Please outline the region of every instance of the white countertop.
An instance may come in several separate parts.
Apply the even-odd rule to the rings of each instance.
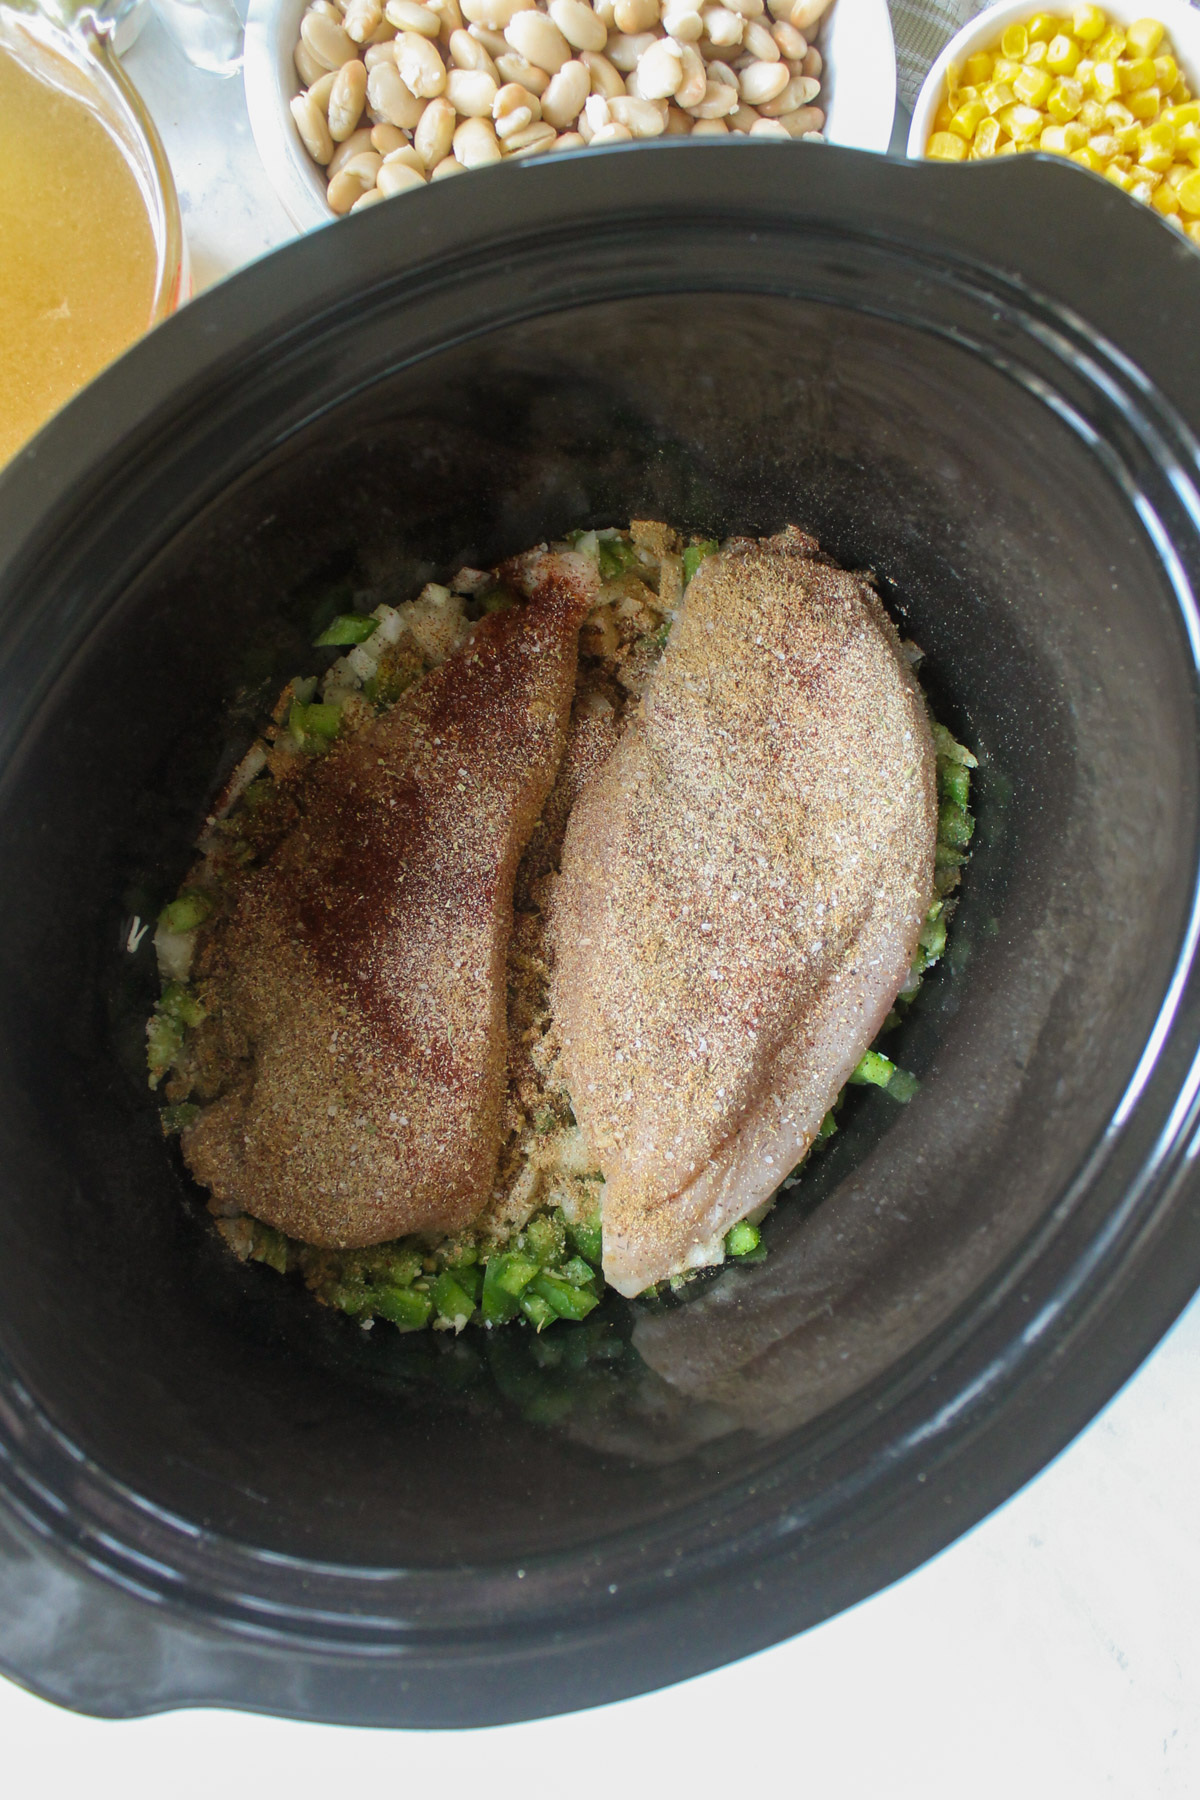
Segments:
[[[611,1800],[614,1788],[632,1796],[798,1795],[824,1800],[1138,1800],[1200,1794],[1200,1299],[1123,1392],[1053,1466],[983,1524],[906,1580],[799,1639],[674,1689],[586,1714],[469,1734],[362,1732],[205,1711],[112,1725],[71,1716],[0,1681],[0,1753],[13,1800],[70,1795],[95,1800],[191,1800],[281,1794],[288,1800],[347,1795],[486,1796],[488,1800]],[[126,62],[154,112],[177,175],[197,290],[294,235],[257,165],[239,84],[192,72],[152,17]]]

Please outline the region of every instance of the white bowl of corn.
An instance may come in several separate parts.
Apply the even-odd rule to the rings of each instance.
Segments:
[[[978,15],[945,46],[916,99],[907,149],[909,157],[967,162],[1035,150],[1064,157],[1104,178],[1153,209],[1200,248],[1200,42],[1200,13],[1182,0],[1156,0],[1152,16],[1142,12],[1147,0],[1107,0],[1103,7],[1085,1],[1064,12],[1039,11],[1025,0],[1005,0]]]

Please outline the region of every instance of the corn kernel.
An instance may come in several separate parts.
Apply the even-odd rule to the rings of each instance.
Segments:
[[[1137,152],[1141,127],[1134,122],[1127,126],[1118,127],[1113,133],[1117,140],[1119,153],[1132,155]]]
[[[1185,226],[1185,234],[1191,243],[1200,248],[1200,223],[1193,223]]]
[[[1134,117],[1144,122],[1152,120],[1158,116],[1161,110],[1162,99],[1160,90],[1155,86],[1127,95],[1127,104]]]
[[[1121,90],[1119,73],[1115,61],[1109,60],[1098,60],[1091,73],[1090,84],[1097,97],[1103,101],[1118,97]]]
[[[981,87],[991,79],[994,58],[988,53],[979,53],[967,58],[964,70],[965,78],[968,83]]]
[[[1077,65],[1074,76],[1082,83],[1086,85],[1090,83],[1090,79],[1095,66],[1095,59],[1090,57],[1083,57]]]
[[[1155,122],[1142,128],[1139,133],[1138,142],[1140,150],[1163,149],[1173,154],[1175,148],[1177,133],[1175,125],[1166,119],[1160,119]]]
[[[1181,214],[1177,213],[1166,216],[1164,222],[1182,234],[1184,230],[1184,223]]]
[[[1143,204],[1147,204],[1152,196],[1153,189],[1144,178],[1139,176],[1127,190],[1131,198]]]
[[[1182,181],[1188,178],[1192,171],[1189,165],[1185,163],[1174,163],[1165,175],[1165,181],[1173,190],[1177,190]]]
[[[1010,138],[999,144],[995,153],[997,157],[1016,154],[1018,147]]]
[[[1164,92],[1169,92],[1176,84],[1180,76],[1179,68],[1173,56],[1168,54],[1154,58],[1155,82]]]
[[[1018,145],[1032,142],[1039,136],[1042,129],[1042,119],[1040,113],[1034,108],[1020,103],[1004,108],[998,116],[1000,123]]]
[[[1001,37],[1001,49],[1004,57],[1020,61],[1024,58],[1029,44],[1029,37],[1026,27],[1020,23],[1007,26]]]
[[[1147,146],[1139,149],[1138,160],[1139,167],[1163,175],[1170,167],[1173,160],[1173,151],[1168,147]]]
[[[957,89],[956,98],[956,106],[979,98],[979,89],[971,84],[963,84]]]
[[[1191,101],[1193,97],[1185,80],[1181,77],[1178,83],[1170,92],[1168,97],[1172,104],[1177,105],[1185,104]]]
[[[1109,164],[1103,171],[1104,178],[1125,192],[1129,192],[1134,185],[1134,181],[1127,171],[1123,170],[1115,162]]]
[[[954,162],[966,159],[968,152],[967,144],[962,137],[950,132],[934,132],[930,137],[926,152],[928,158]]]
[[[1175,153],[1177,158],[1191,160],[1195,152],[1200,151],[1200,126],[1193,124],[1185,124],[1177,128],[1175,140]]]
[[[1108,22],[1104,14],[1097,6],[1087,3],[1076,6],[1072,16],[1072,34],[1077,38],[1087,41],[1093,41],[1100,38],[1108,26]]]
[[[935,132],[943,132],[948,130],[956,109],[948,100],[943,100],[935,113],[933,128]]]
[[[1038,42],[1031,42],[1023,60],[1023,67],[1042,69],[1045,65],[1049,46],[1043,41]]]
[[[1083,89],[1079,83],[1066,77],[1056,82],[1047,99],[1047,111],[1056,123],[1065,124],[1077,117],[1083,104]]]
[[[1174,189],[1164,182],[1154,191],[1149,204],[1160,213],[1165,215],[1177,212],[1179,208],[1179,201]]]
[[[1020,61],[1001,56],[996,58],[993,65],[992,79],[996,82],[1011,82],[1019,72],[1022,65]]]
[[[1089,146],[1084,146],[1070,154],[1071,159],[1086,168],[1098,172],[1104,167],[1103,162]]]
[[[1165,34],[1165,27],[1155,19],[1143,18],[1128,26],[1126,30],[1126,39],[1136,55],[1152,57],[1162,41]]]
[[[1126,45],[1125,35],[1119,26],[1113,25],[1093,46],[1093,55],[1096,60],[1116,60],[1124,54]]]
[[[981,122],[976,132],[972,146],[972,154],[979,158],[990,158],[996,154],[1001,135],[1001,128],[994,118],[988,117]]]
[[[1180,105],[1174,105],[1164,109],[1163,119],[1176,128],[1189,124],[1200,124],[1200,102],[1193,101]]]
[[[1027,105],[1040,108],[1044,105],[1054,85],[1054,78],[1048,72],[1024,66],[1012,85],[1017,99]]]
[[[982,100],[970,100],[956,110],[948,129],[969,142],[973,139],[976,129],[987,115],[987,110]]]
[[[989,113],[994,115],[1015,102],[1017,96],[1009,83],[993,82],[983,89],[981,97]]]
[[[1154,62],[1148,57],[1130,59],[1123,59],[1117,63],[1117,71],[1122,93],[1129,94],[1153,86],[1155,75]]]
[[[1063,21],[1057,16],[1043,12],[1034,15],[1026,24],[1030,43],[1050,41],[1061,29]]]
[[[1074,73],[1080,59],[1081,53],[1080,47],[1071,37],[1060,34],[1052,39],[1047,46],[1045,66],[1053,72],[1060,75],[1070,75]]]
[[[1108,128],[1115,129],[1134,123],[1134,116],[1124,102],[1117,100],[1105,103],[1104,108],[1104,115]]]
[[[1179,183],[1176,192],[1182,211],[1190,216],[1200,215],[1200,170],[1190,171],[1183,181]]]
[[[1158,171],[1148,170],[1140,162],[1132,168],[1138,184],[1146,189],[1146,199],[1162,184],[1162,173]]]
[[[1090,149],[1099,157],[1102,162],[1107,163],[1120,154],[1120,146],[1115,135],[1102,133],[1093,135],[1088,141]]]
[[[1066,156],[1070,155],[1088,141],[1085,134],[1079,127],[1070,124],[1065,126],[1046,126],[1041,133],[1038,147],[1048,153]]]

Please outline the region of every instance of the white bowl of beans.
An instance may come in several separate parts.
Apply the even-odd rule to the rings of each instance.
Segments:
[[[447,176],[494,163],[609,144],[686,135],[826,141],[880,152],[888,149],[895,107],[895,56],[886,0],[251,0],[246,27],[245,80],[250,123],[267,173],[294,224],[304,230]]]

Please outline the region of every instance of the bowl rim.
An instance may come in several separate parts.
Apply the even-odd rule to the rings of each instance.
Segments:
[[[267,176],[293,224],[301,232],[338,222],[326,203],[321,175],[301,145],[288,110],[288,102],[301,86],[292,61],[292,36],[310,0],[249,0],[244,29],[243,83],[252,134]],[[855,15],[850,22],[856,36],[868,36],[875,46],[871,101],[854,132],[829,139],[843,147],[886,152],[891,141],[897,103],[897,70],[894,35],[887,0],[835,0],[820,22],[818,36],[823,40],[836,9],[851,7]],[[831,65],[836,96],[837,63]],[[654,139],[638,148],[653,148]]]
[[[217,1703],[351,1723],[480,1724],[548,1714],[657,1687],[789,1636],[899,1577],[981,1518],[1054,1456],[1124,1381],[1190,1298],[1200,1271],[1200,1219],[1191,1154],[1200,1136],[1200,903],[1193,877],[1190,924],[1159,1019],[1173,1056],[1153,1034],[1109,1139],[1080,1165],[1081,1204],[1044,1221],[990,1293],[986,1317],[949,1325],[904,1371],[903,1457],[889,1450],[878,1491],[841,1490],[860,1513],[851,1532],[840,1517],[821,1535],[783,1493],[763,1495],[752,1531],[706,1571],[588,1591],[588,1614],[567,1582],[547,1586],[561,1630],[512,1622],[519,1570],[499,1571],[479,1591],[493,1622],[461,1640],[381,1641],[365,1600],[382,1594],[381,1571],[362,1571],[361,1645],[350,1645],[318,1604],[328,1568],[298,1564],[312,1585],[303,1605],[271,1610],[245,1582],[246,1556],[216,1562],[217,1544],[128,1491],[61,1438],[12,1376],[0,1392],[0,1550],[17,1529],[82,1586],[98,1579],[128,1603],[120,1631],[181,1647],[177,1661],[155,1654],[150,1676],[105,1649],[111,1673],[51,1645],[37,1670],[8,1650],[0,1613],[0,1666],[69,1704],[127,1716],[176,1704]],[[320,233],[296,241],[222,284],[148,338],[60,414],[0,478],[0,658],[44,657],[45,629],[20,599],[59,559],[63,582],[92,540],[61,550],[64,521],[110,530],[104,501],[127,490],[129,475],[186,453],[179,439],[219,412],[259,358],[316,324],[333,333],[367,295],[437,310],[433,350],[466,327],[444,315],[448,294],[471,293],[481,240],[515,271],[540,243],[545,280],[523,305],[564,310],[615,293],[611,270],[593,295],[583,258],[567,267],[561,246],[598,214],[639,232],[677,281],[672,231],[727,229],[729,269],[692,285],[765,291],[742,276],[743,244],[801,228],[816,248],[850,236],[881,254],[913,256],[929,279],[1002,301],[995,327],[1009,344],[1008,307],[1033,321],[1033,338],[1158,434],[1173,477],[1164,491],[1187,532],[1181,605],[1200,693],[1200,496],[1200,344],[1167,342],[1146,309],[1131,306],[1151,265],[1161,306],[1185,312],[1200,303],[1200,263],[1100,182],[1078,193],[1059,167],[980,168],[970,188],[947,169],[810,146],[802,182],[791,146],[679,141],[641,163],[631,206],[624,147],[524,165],[519,181],[492,171],[451,188],[447,204],[415,199],[403,232],[381,207],[348,222],[334,258]],[[202,469],[185,508],[142,516],[137,568],[281,437],[274,414],[238,440],[230,465],[217,471],[196,449],[188,469]],[[97,620],[82,604],[54,657],[71,656]],[[1110,282],[1095,282],[1096,243],[1123,248]],[[168,1565],[153,1555],[164,1531],[186,1537],[190,1550]],[[643,272],[630,257],[615,280],[616,294],[645,292]],[[0,738],[15,746],[29,714],[0,721]],[[31,1457],[43,1446],[58,1458],[50,1486]],[[1007,272],[994,266],[996,217],[1005,225]],[[423,355],[422,340],[397,334],[392,355]],[[293,401],[307,423],[321,397],[306,390]],[[92,601],[103,612],[124,587]],[[259,1558],[282,1576],[284,1558]]]
[[[1030,0],[998,0],[968,21],[945,45],[928,72],[914,103],[906,146],[906,157],[926,161],[924,150],[950,65],[959,63],[1009,24],[1023,22],[1042,10]],[[1185,0],[1156,0],[1148,9],[1136,0],[1100,0],[1102,10],[1119,23],[1129,23],[1147,16],[1165,25],[1172,38],[1179,60],[1193,88],[1200,86],[1200,11]]]

